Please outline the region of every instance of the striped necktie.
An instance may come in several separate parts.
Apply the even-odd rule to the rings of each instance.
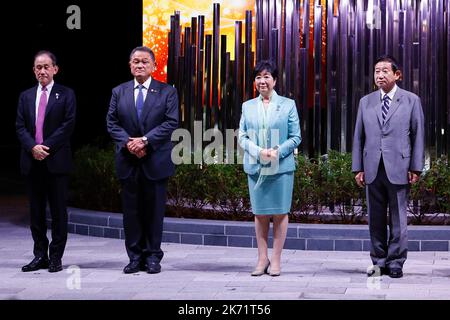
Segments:
[[[390,100],[390,98],[386,93],[383,98],[382,111],[383,124],[384,124],[389,110]]]

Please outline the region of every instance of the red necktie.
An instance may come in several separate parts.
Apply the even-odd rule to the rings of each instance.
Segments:
[[[43,140],[43,125],[45,116],[45,112],[47,104],[47,92],[46,94],[47,88],[42,86],[42,90],[39,103],[38,110],[36,125],[36,130],[35,139],[37,144],[42,144]]]

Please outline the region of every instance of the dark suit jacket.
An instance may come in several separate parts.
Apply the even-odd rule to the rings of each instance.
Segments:
[[[50,155],[46,158],[46,162],[49,172],[56,174],[68,174],[72,167],[72,160],[70,138],[75,126],[76,104],[76,99],[73,90],[67,87],[54,83],[49,97],[44,120],[43,135],[44,140],[42,144],[50,148]],[[16,121],[16,132],[22,147],[20,160],[21,172],[25,175],[29,174],[33,160],[31,150],[36,144],[35,140],[36,104],[37,85],[21,93],[19,99]]]
[[[171,141],[171,134],[178,126],[179,121],[178,100],[176,89],[169,85],[152,79],[144,104],[140,120],[138,121],[134,98],[134,80],[121,84],[113,89],[108,113],[106,118],[108,131],[116,145],[116,171],[119,179],[127,179],[136,167],[141,167],[146,177],[151,180],[157,180],[166,178],[174,174],[175,167],[171,159],[171,153],[173,145]],[[140,160],[134,155],[130,154],[126,146],[129,137],[141,137],[145,135],[148,139],[147,155]]]

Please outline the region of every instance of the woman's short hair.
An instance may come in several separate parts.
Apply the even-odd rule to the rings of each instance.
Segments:
[[[270,73],[272,77],[276,80],[278,77],[278,69],[275,63],[271,60],[260,60],[255,66],[253,72],[253,78],[255,79],[258,74],[265,70],[266,71]]]

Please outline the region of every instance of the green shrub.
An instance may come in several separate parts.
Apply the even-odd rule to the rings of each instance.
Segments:
[[[436,159],[430,169],[422,173],[421,179],[417,183],[412,186],[410,196],[412,201],[408,207],[408,211],[414,216],[412,223],[417,224],[429,223],[440,218],[446,224],[450,224],[450,168],[448,158],[445,156],[441,156],[440,158]]]
[[[204,194],[208,186],[203,176],[204,172],[199,165],[188,164],[186,165],[180,165],[176,167],[175,176],[169,179],[168,188],[168,197],[170,205],[170,212],[172,216],[181,217],[196,215],[201,215],[202,210],[207,203],[207,199]]]
[[[114,151],[112,146],[106,149],[101,149],[95,146],[87,145],[76,151],[74,159],[74,169],[71,178],[69,204],[81,208],[104,211],[117,212],[121,212],[120,203],[120,185],[118,180],[116,179],[114,161]]]
[[[321,169],[323,181],[323,189],[325,193],[321,203],[327,203],[332,209],[333,207],[343,223],[357,223],[361,221],[364,215],[363,205],[364,203],[364,189],[358,187],[354,179],[355,175],[351,169],[351,153],[341,153],[336,151],[330,150],[325,159],[321,161]]]
[[[168,195],[169,199],[168,214],[170,216],[189,218],[199,218],[225,220],[242,220],[247,221],[253,218],[250,209],[247,181],[247,177],[243,171],[242,166],[234,165],[211,164],[207,165],[183,165],[177,166],[175,175],[169,179],[169,188]]]
[[[293,214],[291,220],[301,222],[312,222],[311,215],[318,216],[323,211],[323,206],[321,202],[323,198],[324,190],[323,192],[322,174],[319,163],[314,159],[310,159],[302,155],[298,155],[296,160],[297,168],[295,172],[293,196],[291,209]]]
[[[291,220],[297,222],[319,222],[362,223],[365,217],[365,190],[358,187],[354,180],[354,175],[351,171],[351,154],[331,151],[319,159],[311,159],[299,154],[296,159],[297,169],[295,173]],[[214,164],[202,165],[178,165],[174,176],[169,179],[168,190],[168,206],[167,215],[177,217],[234,220],[253,220],[246,176],[241,165],[222,165]],[[115,175],[114,158],[114,151],[112,146],[104,149],[88,145],[76,151],[74,160],[75,166],[71,180],[70,205],[82,208],[104,211],[121,212],[120,201],[120,184]],[[411,202],[408,208],[413,217],[413,223],[428,223],[441,216],[450,217],[450,169],[447,157],[442,157],[433,162],[431,169],[423,173],[418,183],[411,187]],[[328,206],[331,210],[325,210]],[[443,223],[449,223],[448,219]]]
[[[226,216],[231,220],[238,219],[238,220],[251,218],[250,212],[250,206],[249,193],[247,181],[247,175],[245,174],[241,165],[210,164],[204,167],[204,178],[208,187],[205,190],[205,195],[212,207]]]

